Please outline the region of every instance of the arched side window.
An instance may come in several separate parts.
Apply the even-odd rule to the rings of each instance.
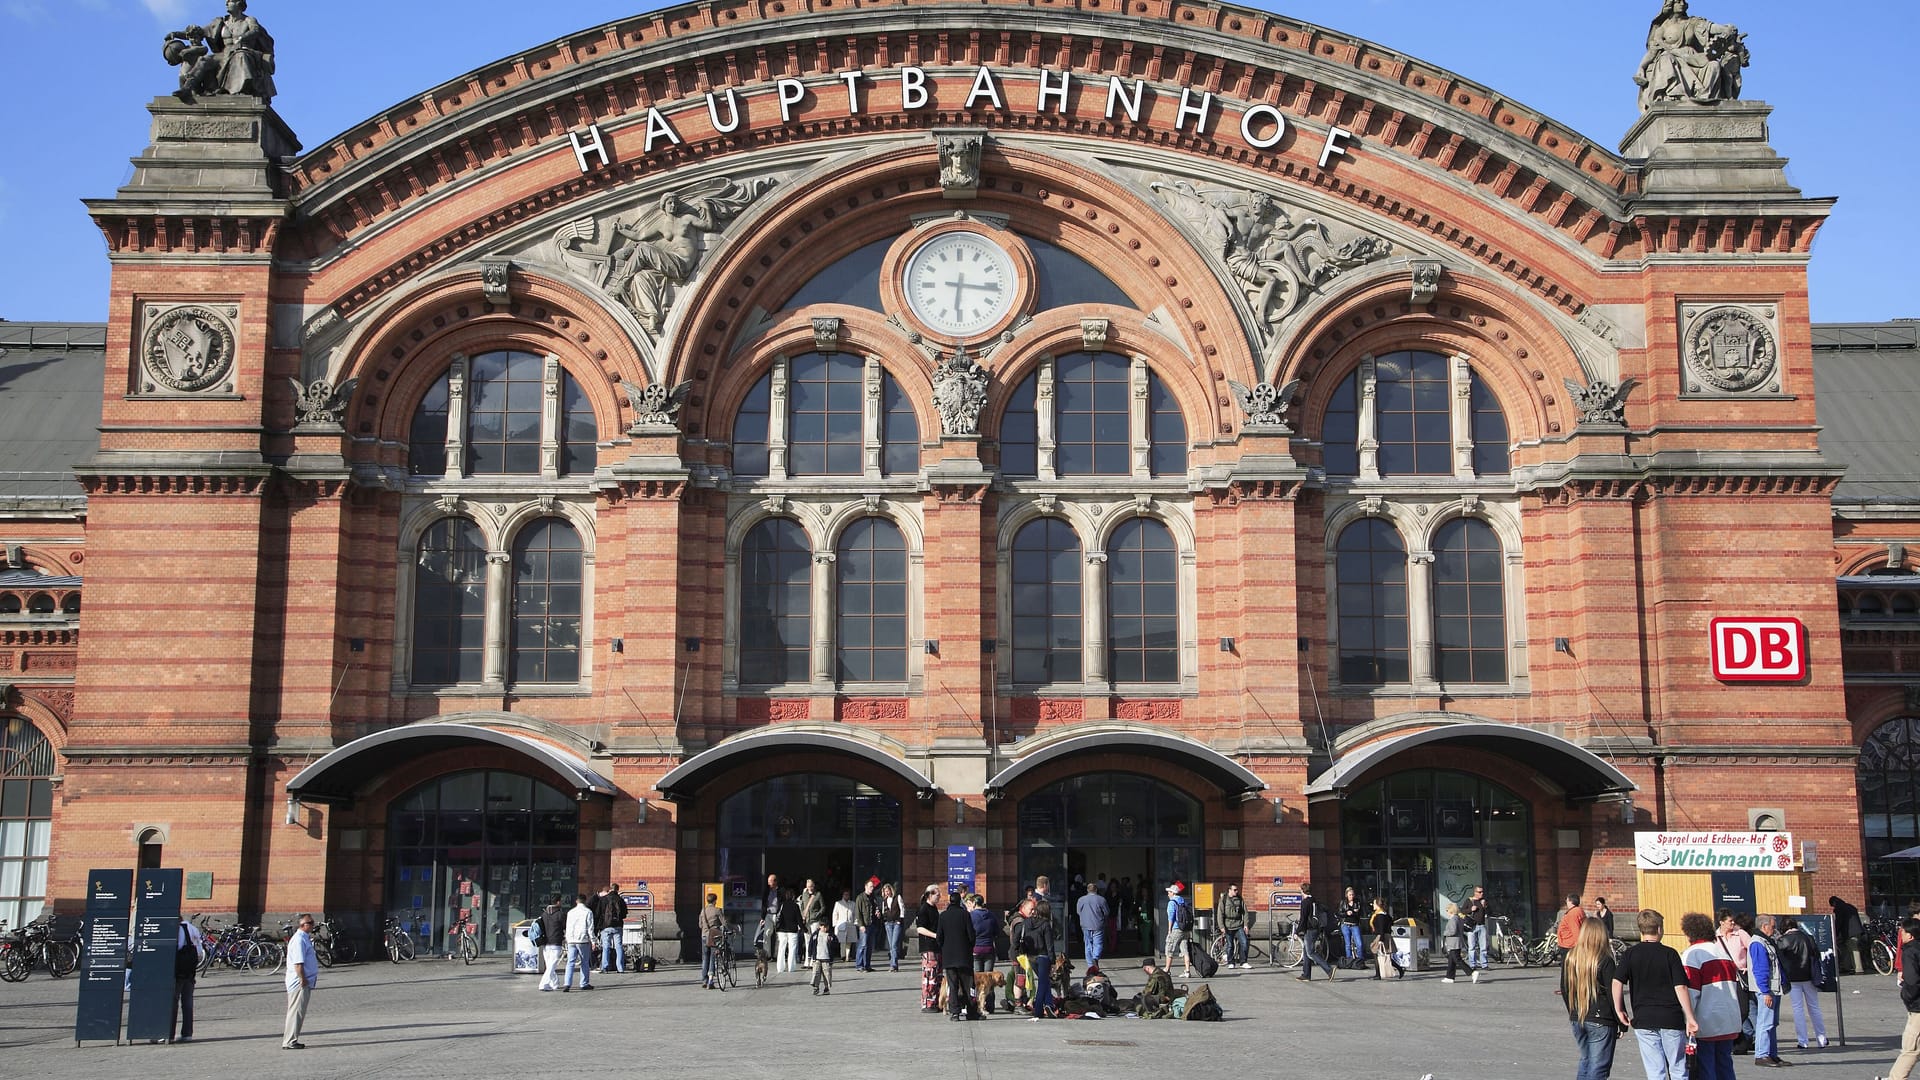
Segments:
[[[1858,759],[1856,779],[1867,879],[1867,895],[1898,910],[1905,910],[1909,903],[1920,899],[1920,867],[1915,860],[1888,858],[1892,854],[1920,844],[1920,717],[1902,716],[1880,725],[1865,741]]]
[[[742,479],[804,477],[849,477],[916,474],[919,469],[919,430],[910,399],[876,360],[862,360],[849,353],[809,353],[781,361],[749,391],[734,419],[733,474]],[[875,383],[880,409],[867,409],[869,379]],[[881,451],[876,460],[868,461],[867,446],[878,443]]]
[[[430,387],[416,408],[410,426],[409,460],[410,472],[417,476],[443,476],[447,471],[447,450],[451,375],[450,371],[441,375]]]
[[[20,614],[23,610],[23,603],[21,598],[18,594],[9,592],[0,594],[0,615],[11,614]]]
[[[1503,410],[1489,386],[1475,374],[1471,381],[1469,400],[1474,473],[1479,476],[1508,475],[1511,471],[1509,433]]]
[[[562,475],[577,476],[590,476],[597,468],[598,430],[596,416],[583,390],[571,375],[563,371],[561,377],[559,442],[560,446],[559,470]]]
[[[1011,551],[1012,617],[1012,679],[1016,684],[1078,683],[1082,677],[1082,551],[1078,536],[1067,523],[1054,517],[1029,522],[1016,534]]]
[[[1173,683],[1179,681],[1179,611],[1178,560],[1173,538],[1164,523],[1135,517],[1115,529],[1107,549],[1109,675],[1115,683]]]
[[[423,534],[417,549],[413,635],[413,683],[425,685],[446,685],[481,681],[483,676],[486,596],[486,544],[479,528],[466,518],[449,517],[436,522]]]
[[[471,359],[468,403],[467,470],[468,475],[537,474],[540,470],[540,446],[544,386],[542,358],[533,354],[513,351],[487,353]]]
[[[1149,393],[1148,398],[1151,452],[1150,472],[1156,476],[1181,476],[1187,472],[1188,456],[1186,426],[1176,401],[1159,378],[1149,373]]]
[[[999,436],[1001,474],[1012,477],[1178,476],[1187,469],[1186,425],[1173,395],[1144,361],[1108,352],[1081,352],[1060,357],[1043,364],[1014,389],[1003,412]],[[1143,443],[1149,449],[1144,462],[1136,462],[1133,449]],[[1136,399],[1144,399],[1145,408],[1136,410]]]
[[[812,556],[805,532],[791,519],[771,518],[754,527],[743,542],[740,560],[740,643],[738,660],[741,683],[760,684],[801,683],[809,680]]]
[[[409,473],[421,477],[535,476],[590,476],[597,465],[598,423],[583,387],[554,359],[507,349],[469,357],[455,356],[447,371],[429,386],[414,411],[409,428]],[[545,402],[551,394],[560,404],[550,420]],[[542,453],[549,446],[558,449],[550,458]]]
[[[1403,351],[1366,359],[1335,388],[1322,422],[1323,461],[1329,477],[1371,479],[1408,476],[1502,477],[1510,472],[1509,430],[1497,398],[1465,359],[1421,351]],[[1464,426],[1471,454],[1461,455],[1456,426]],[[1371,387],[1373,408],[1362,408]],[[1456,411],[1456,403],[1464,397],[1465,407]]]
[[[1340,676],[1342,684],[1359,686],[1406,682],[1409,678],[1409,630],[1406,550],[1397,531],[1386,521],[1370,518],[1353,523],[1342,531],[1336,549],[1336,569]]]
[[[765,477],[769,475],[769,445],[772,373],[759,379],[746,396],[736,416],[733,432],[733,473],[741,477]]]
[[[907,678],[908,608],[908,564],[906,543],[898,526],[882,517],[865,517],[852,522],[841,535],[836,554],[836,666],[838,679],[844,682],[904,682]]]
[[[81,595],[77,592],[66,594],[61,603],[61,611],[65,614],[78,615],[81,609]]]
[[[0,918],[10,927],[24,926],[40,915],[46,901],[55,757],[53,746],[32,723],[17,715],[0,720]]]
[[[45,615],[54,613],[57,608],[52,594],[43,593],[36,593],[29,597],[27,604],[27,614]]]
[[[1001,418],[1000,436],[998,441],[1000,470],[1004,475],[1030,477],[1037,475],[1038,417],[1036,400],[1038,375],[1024,379],[1011,394]]]
[[[1458,518],[1440,527],[1434,542],[1433,605],[1437,678],[1446,683],[1504,683],[1507,679],[1503,550],[1493,530],[1481,521]]]
[[[580,676],[580,651],[583,617],[584,549],[577,531],[567,521],[544,517],[522,529],[515,543],[511,641],[511,680],[516,684],[578,683]]]
[[[917,418],[910,400],[890,374],[883,373],[882,416],[883,472],[889,475],[915,475],[920,469],[920,438]]]

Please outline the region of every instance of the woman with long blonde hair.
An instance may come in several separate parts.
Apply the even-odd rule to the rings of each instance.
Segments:
[[[1610,994],[1616,968],[1605,929],[1598,920],[1588,920],[1582,923],[1574,946],[1562,961],[1561,990],[1580,1057],[1575,1080],[1605,1080],[1609,1077],[1620,1026]]]

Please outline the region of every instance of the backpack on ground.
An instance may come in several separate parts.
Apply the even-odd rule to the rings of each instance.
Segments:
[[[1223,1010],[1211,993],[1209,985],[1203,983],[1191,990],[1185,1000],[1185,1006],[1180,1018],[1187,1020],[1204,1021],[1220,1021],[1223,1017]]]
[[[1203,979],[1209,979],[1215,976],[1218,969],[1218,963],[1210,953],[1204,948],[1189,948],[1189,958],[1195,972]]]

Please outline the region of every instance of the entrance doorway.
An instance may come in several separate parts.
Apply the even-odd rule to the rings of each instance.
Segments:
[[[1410,770],[1354,790],[1341,805],[1343,887],[1353,887],[1361,903],[1380,896],[1394,918],[1416,917],[1436,929],[1447,902],[1463,902],[1475,884],[1484,885],[1492,914],[1510,917],[1512,930],[1529,933],[1536,919],[1533,909],[1531,815],[1529,805],[1501,786],[1464,773],[1436,770]]]
[[[783,887],[797,891],[809,877],[831,905],[844,890],[859,891],[855,884],[876,876],[884,882],[901,883],[901,807],[899,801],[870,786],[843,777],[814,774],[795,774],[763,780],[724,799],[718,810],[717,880],[725,884],[725,910],[741,924],[751,928],[759,918],[767,874],[777,874]]]

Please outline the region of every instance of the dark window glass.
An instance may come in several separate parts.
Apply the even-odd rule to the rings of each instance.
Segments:
[[[79,614],[81,606],[81,597],[79,593],[69,593],[61,600],[61,611],[65,614]]]
[[[1448,360],[1442,355],[1423,352],[1398,352],[1376,359],[1376,409],[1378,420],[1379,468],[1382,475],[1449,475],[1453,473]]]
[[[1481,521],[1459,518],[1442,526],[1436,535],[1433,606],[1438,678],[1449,683],[1501,683],[1506,681],[1506,651],[1504,616],[1503,551],[1492,529]]]
[[[35,725],[17,716],[0,723],[0,829],[0,917],[10,927],[26,925],[41,913],[48,892],[47,874],[51,834],[52,777],[55,771],[52,745]]]
[[[485,643],[486,545],[478,526],[466,519],[449,517],[434,523],[422,536],[417,553],[413,631],[413,683],[424,685],[446,685],[481,681]]]
[[[19,614],[22,609],[22,601],[17,593],[0,594],[0,614]]]
[[[736,416],[733,432],[733,473],[741,477],[765,477],[769,475],[769,458],[768,447],[771,400],[771,373],[758,381],[746,396]]]
[[[1123,475],[1130,473],[1130,372],[1128,359],[1116,353],[1075,353],[1056,361],[1056,471],[1058,476]]]
[[[1036,401],[1038,373],[1024,379],[1009,397],[1007,406],[1002,415],[999,441],[1000,470],[1004,475],[1016,477],[1032,477],[1037,475],[1037,422]]]
[[[1341,682],[1348,685],[1377,685],[1408,681],[1408,610],[1405,548],[1392,524],[1376,519],[1366,519],[1345,528],[1336,547],[1336,574]]]
[[[814,275],[782,307],[792,309],[818,303],[845,304],[877,312],[884,311],[880,296],[879,283],[883,259],[895,238],[888,237],[860,248],[829,264]]]
[[[53,614],[56,607],[54,599],[49,593],[35,593],[28,599],[27,614]]]
[[[883,471],[888,475],[916,475],[920,468],[920,443],[917,419],[910,400],[890,374],[882,373]]]
[[[580,672],[579,657],[582,631],[584,554],[580,538],[571,525],[559,519],[543,518],[525,527],[515,543],[510,678],[516,684],[578,683]]]
[[[1037,281],[1037,310],[1043,312],[1072,305],[1089,304],[1107,304],[1131,309],[1138,305],[1105,274],[1085,259],[1057,245],[1030,237],[1024,237],[1034,258]]]
[[[789,427],[789,476],[862,474],[864,367],[859,359],[847,353],[801,355],[790,362]]]
[[[451,372],[444,374],[432,384],[415,410],[410,428],[409,459],[410,472],[414,475],[440,476],[446,472],[446,449]]]
[[[792,519],[774,518],[760,523],[748,535],[742,547],[740,562],[741,613],[740,617],[739,682],[746,684],[806,683],[809,673],[812,556],[805,532]]]
[[[1080,541],[1070,526],[1060,519],[1046,518],[1025,525],[1013,542],[1011,575],[1012,595],[1013,682],[1024,684],[1078,682],[1082,676],[1082,564]]]
[[[1505,417],[1497,398],[1478,374],[1471,375],[1470,405],[1471,435],[1474,444],[1473,465],[1477,476],[1507,475],[1510,471],[1509,433]]]
[[[843,534],[837,550],[837,678],[849,682],[904,682],[907,676],[907,553],[904,538],[896,525],[882,517],[866,517],[851,523]]]
[[[1156,476],[1184,475],[1187,469],[1188,451],[1186,429],[1178,404],[1157,375],[1148,373],[1148,395],[1151,450],[1151,473]]]
[[[544,385],[544,360],[535,354],[520,352],[492,352],[471,359],[468,398],[468,475],[538,474]]]
[[[1175,682],[1179,680],[1178,561],[1171,533],[1161,522],[1135,517],[1116,529],[1107,547],[1109,674],[1114,683]]]
[[[572,476],[589,476],[596,468],[598,431],[596,417],[584,392],[570,374],[563,370],[561,377],[561,474]]]
[[[1343,380],[1333,394],[1324,417],[1322,435],[1325,472],[1331,477],[1354,477],[1358,475],[1358,371]]]

